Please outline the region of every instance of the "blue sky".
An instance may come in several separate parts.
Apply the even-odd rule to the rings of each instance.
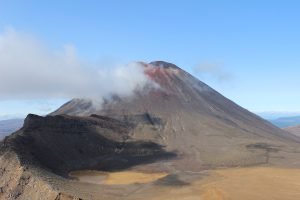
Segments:
[[[17,31],[30,34],[42,41],[51,49],[58,49],[67,44],[73,44],[81,58],[94,61],[115,60],[119,62],[165,60],[176,64],[191,73],[243,107],[255,112],[273,111],[300,112],[300,94],[298,88],[300,84],[300,28],[299,24],[300,14],[300,1],[266,1],[224,1],[167,1],[116,0],[98,1],[30,1],[0,0],[0,34],[8,27],[12,27]],[[28,100],[0,99],[0,116],[9,115],[23,115],[29,112],[44,114],[60,105],[65,99]],[[200,65],[207,65],[212,66],[213,70],[196,73],[193,68]],[[220,78],[223,74],[227,78]]]

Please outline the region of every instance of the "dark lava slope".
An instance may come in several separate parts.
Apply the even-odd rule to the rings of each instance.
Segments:
[[[164,151],[163,146],[150,141],[136,140],[132,141],[130,136],[133,130],[136,126],[136,122],[122,121],[101,116],[93,115],[89,117],[53,116],[42,117],[29,114],[25,120],[23,128],[10,136],[5,138],[0,144],[0,199],[16,199],[20,197],[22,199],[33,198],[28,194],[26,194],[28,184],[31,180],[35,186],[39,184],[34,179],[41,178],[41,182],[45,181],[45,188],[48,183],[44,179],[55,179],[55,177],[67,177],[70,171],[85,169],[91,169],[107,171],[112,171],[125,169],[132,166],[154,162],[160,160],[167,160],[175,157],[176,153]],[[144,123],[148,120],[140,116],[139,123]],[[15,186],[12,180],[16,180]]]

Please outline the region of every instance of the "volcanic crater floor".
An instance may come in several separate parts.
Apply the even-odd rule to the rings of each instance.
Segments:
[[[76,179],[81,182],[97,184],[116,185],[136,184],[143,183],[149,183],[155,181],[164,177],[168,175],[167,173],[148,173],[133,171],[111,172],[110,173],[106,172],[91,170],[84,170],[80,171],[74,171],[70,173],[69,172],[69,176]]]
[[[70,172],[69,176],[76,182],[85,183],[96,185],[100,188],[104,186],[113,188],[111,195],[106,197],[109,199],[141,199],[158,200],[162,199],[183,200],[249,200],[257,199],[262,200],[300,200],[300,169],[292,168],[260,167],[255,167],[218,169],[214,170],[208,170],[200,172],[178,172],[175,174],[169,174],[162,172],[145,172],[129,170],[114,172],[107,172],[87,170]],[[127,192],[116,198],[115,193],[118,194],[118,187],[121,192],[125,188],[131,188]],[[99,196],[95,196],[94,199],[104,199]]]

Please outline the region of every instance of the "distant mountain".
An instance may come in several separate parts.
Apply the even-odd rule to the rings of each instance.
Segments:
[[[285,128],[283,129],[295,135],[300,137],[300,125],[296,126],[294,126]]]
[[[270,120],[274,120],[279,118],[283,118],[292,117],[300,116],[300,112],[296,112],[280,111],[267,111],[265,112],[256,112],[256,114],[265,119]]]
[[[7,120],[1,120],[0,123],[0,140],[1,140],[6,136],[12,133],[13,132],[17,131],[19,129],[23,126],[24,119],[11,119]]]
[[[277,126],[281,128],[284,128],[293,126],[300,125],[300,116],[296,116],[294,117],[283,117],[272,120],[270,120],[270,122]]]

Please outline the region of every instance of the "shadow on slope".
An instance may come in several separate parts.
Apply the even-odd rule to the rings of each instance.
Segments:
[[[125,169],[135,165],[149,163],[164,159],[168,159],[176,157],[176,153],[172,152],[166,152],[161,145],[152,142],[144,141],[130,141],[130,134],[135,125],[126,122],[101,116],[80,117],[62,116],[52,116],[42,117],[30,114],[26,118],[24,126],[21,130],[4,139],[1,147],[2,151],[13,150],[20,156],[22,162],[33,165],[38,165],[39,167],[46,168],[59,175],[66,176],[71,171],[85,169],[90,169],[108,171],[112,171]]]

